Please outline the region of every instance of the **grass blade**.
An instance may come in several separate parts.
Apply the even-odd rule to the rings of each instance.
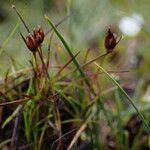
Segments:
[[[72,50],[64,39],[56,28],[50,20],[48,16],[45,16],[45,18],[48,22],[51,27],[52,27],[54,31],[61,41],[69,54],[71,57],[72,59],[73,57],[73,61],[77,69],[82,77],[85,78],[85,82],[89,88],[90,86],[91,88],[90,83],[86,78],[85,74],[80,67],[79,63],[78,62],[74,57],[74,53],[73,55]]]
[[[4,149],[4,146],[12,141],[10,140],[12,139],[8,139],[6,140],[1,142],[0,145],[0,149]]]
[[[147,130],[149,133],[150,135],[150,128],[147,122],[142,114],[138,109],[132,100],[129,96],[124,90],[118,83],[116,80],[111,77],[112,76],[108,74],[110,73],[106,73],[108,72],[98,64],[96,62],[95,65],[103,71],[106,75],[106,76],[112,80],[114,84],[118,86],[118,87],[121,91],[127,98],[129,102],[134,108],[139,116],[143,122],[145,126],[147,129]]]
[[[7,124],[15,118],[18,113],[22,108],[22,105],[19,105],[16,109],[12,114],[12,115],[9,116],[4,122],[1,128],[3,129]]]
[[[2,45],[0,49],[0,57],[3,52],[5,47],[8,43],[11,37],[12,37],[19,26],[19,22],[17,22],[17,23],[13,29],[8,36]]]

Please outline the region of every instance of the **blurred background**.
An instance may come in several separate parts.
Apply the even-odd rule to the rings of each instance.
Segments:
[[[0,7],[0,76],[3,77],[8,70],[13,72],[12,64],[14,60],[18,70],[30,65],[29,61],[31,58],[31,53],[29,52],[20,36],[19,31],[26,37],[27,33],[23,25],[16,14],[11,8],[12,4],[16,5],[19,11],[22,15],[30,29],[34,29],[37,25],[41,25],[46,32],[49,28],[47,23],[44,19],[44,14],[48,15],[54,23],[58,23],[63,18],[68,15],[72,15],[68,19],[61,24],[58,28],[75,52],[79,50],[81,51],[80,57],[82,58],[82,53],[86,52],[89,48],[91,51],[91,57],[95,56],[105,51],[103,43],[104,42],[104,38],[108,28],[111,28],[115,32],[118,37],[122,35],[122,39],[117,46],[113,55],[109,58],[112,63],[111,64],[116,68],[120,67],[122,69],[130,70],[130,73],[122,75],[127,84],[127,88],[129,86],[132,94],[132,89],[141,87],[136,96],[143,92],[143,99],[150,102],[150,85],[149,87],[150,79],[149,73],[150,57],[150,27],[149,29],[150,21],[149,13],[150,1],[148,0],[143,1],[141,0],[91,0],[41,0],[0,0]],[[57,38],[53,45],[53,51],[59,51],[60,43]],[[46,38],[43,44],[43,49],[46,53],[48,39]],[[64,53],[62,50],[60,57]]]

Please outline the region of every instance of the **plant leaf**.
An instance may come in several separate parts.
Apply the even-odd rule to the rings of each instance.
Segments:
[[[1,128],[3,129],[8,123],[14,119],[14,116],[15,118],[20,110],[21,110],[22,106],[23,105],[19,105],[16,109],[12,114],[12,115],[9,116],[4,122]]]

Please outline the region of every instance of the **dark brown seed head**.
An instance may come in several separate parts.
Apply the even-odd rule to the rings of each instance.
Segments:
[[[36,52],[39,46],[40,46],[44,39],[45,34],[44,33],[43,29],[39,26],[34,30],[33,29],[33,33],[29,33],[29,34],[25,39],[24,37],[21,33],[21,35],[29,50],[33,52]]]
[[[108,52],[112,52],[112,51],[115,47],[117,43],[116,40],[115,35],[114,37],[114,33],[112,33],[111,29],[108,29],[107,36],[106,34],[105,41],[105,47],[107,51]]]
[[[26,37],[25,41],[28,48],[30,50],[33,52],[37,52],[36,51],[38,47],[38,44],[36,40],[33,35],[29,33],[30,34]]]
[[[34,37],[38,44],[39,45],[43,42],[45,34],[44,33],[43,29],[39,26],[38,25],[38,29],[37,27],[34,31]]]

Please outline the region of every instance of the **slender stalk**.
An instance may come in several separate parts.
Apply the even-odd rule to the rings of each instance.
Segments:
[[[68,26],[69,38],[70,36],[69,40],[69,44],[71,45],[71,19],[69,17],[68,22]],[[71,6],[72,0],[67,0],[67,15],[70,16],[71,10]]]
[[[41,51],[41,47],[38,48],[38,53],[42,63],[42,67],[44,68],[45,72],[46,73],[49,80],[50,80],[50,76],[49,76],[47,68],[44,62],[43,57],[41,53],[42,49]]]
[[[33,66],[33,70],[35,67],[35,76],[38,76],[39,69],[37,61],[36,53],[34,52],[33,51],[34,60],[35,64]]]
[[[50,58],[51,54],[50,56],[51,52],[51,44],[54,33],[53,31],[52,33],[49,40],[48,47],[47,61],[46,68],[47,66],[47,70],[48,70],[50,62]]]
[[[38,68],[38,66],[36,54],[34,51],[33,53],[35,64],[35,68]]]
[[[98,55],[98,56],[91,60],[79,67],[82,68],[83,68],[95,61],[109,54],[107,51],[106,53]]]
[[[15,5],[12,5],[12,7],[15,11],[24,25],[28,33],[31,33],[29,29],[21,15],[17,9]]]

